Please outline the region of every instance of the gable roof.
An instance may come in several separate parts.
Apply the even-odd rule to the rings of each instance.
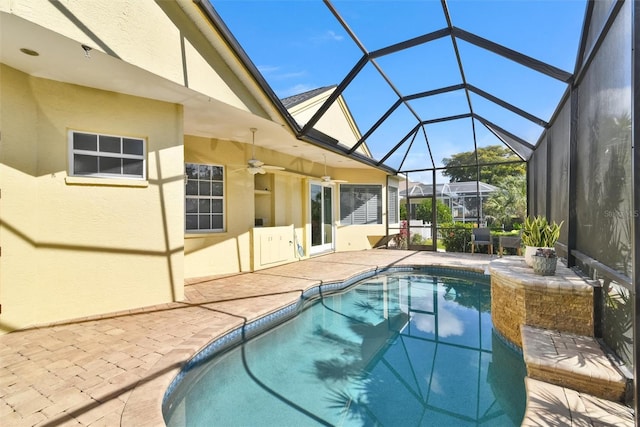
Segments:
[[[314,89],[301,93],[294,95],[281,99],[282,104],[288,109],[306,101],[311,99],[316,96],[328,91],[335,89],[338,85],[333,85],[329,86],[326,86]]]
[[[336,145],[340,145],[349,150],[353,150],[371,160],[371,154],[366,143],[362,143],[355,147],[361,139],[362,135],[343,96],[339,95],[336,102],[332,103],[314,127],[318,133],[335,139]],[[304,127],[331,96],[335,91],[338,85],[331,85],[311,90],[286,98],[282,100],[283,105],[287,107],[287,111],[299,127]]]

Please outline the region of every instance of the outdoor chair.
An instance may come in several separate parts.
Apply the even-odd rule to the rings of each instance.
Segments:
[[[499,256],[502,257],[504,248],[515,248],[518,256],[521,256],[521,251],[522,253],[521,246],[522,245],[521,238],[521,234],[514,236],[499,236]]]
[[[477,228],[473,229],[471,239],[471,253],[473,254],[476,246],[488,246],[489,254],[492,255],[493,253],[493,243],[490,232],[489,228],[484,227],[482,228]]]

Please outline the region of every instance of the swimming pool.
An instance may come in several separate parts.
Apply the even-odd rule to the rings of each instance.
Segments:
[[[167,426],[300,426],[315,425],[366,426],[371,425],[394,426],[465,426],[470,425],[517,426],[521,424],[525,406],[524,377],[526,373],[521,354],[509,347],[493,333],[490,312],[490,285],[482,275],[459,274],[455,272],[434,274],[425,269],[379,275],[368,278],[342,292],[319,296],[294,318],[221,354],[197,359],[186,368],[165,398],[163,412]]]

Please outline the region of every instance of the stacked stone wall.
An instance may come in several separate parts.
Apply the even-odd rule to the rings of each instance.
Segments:
[[[541,328],[559,330],[587,336],[593,336],[594,326],[593,308],[594,288],[573,271],[559,264],[555,276],[539,276],[519,258],[498,259],[491,263],[489,269],[491,276],[492,317],[495,329],[507,339],[522,348],[520,325],[528,325]]]

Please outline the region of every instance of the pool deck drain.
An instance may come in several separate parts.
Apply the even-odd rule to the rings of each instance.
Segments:
[[[338,282],[383,267],[418,265],[465,269],[482,272],[495,256],[388,250],[333,253],[252,273],[198,279],[186,282],[184,301],[46,325],[42,325],[0,336],[0,417],[3,427],[15,426],[162,426],[161,402],[165,391],[184,363],[212,340],[297,301],[304,291],[324,283]],[[535,425],[558,425],[539,423]]]

